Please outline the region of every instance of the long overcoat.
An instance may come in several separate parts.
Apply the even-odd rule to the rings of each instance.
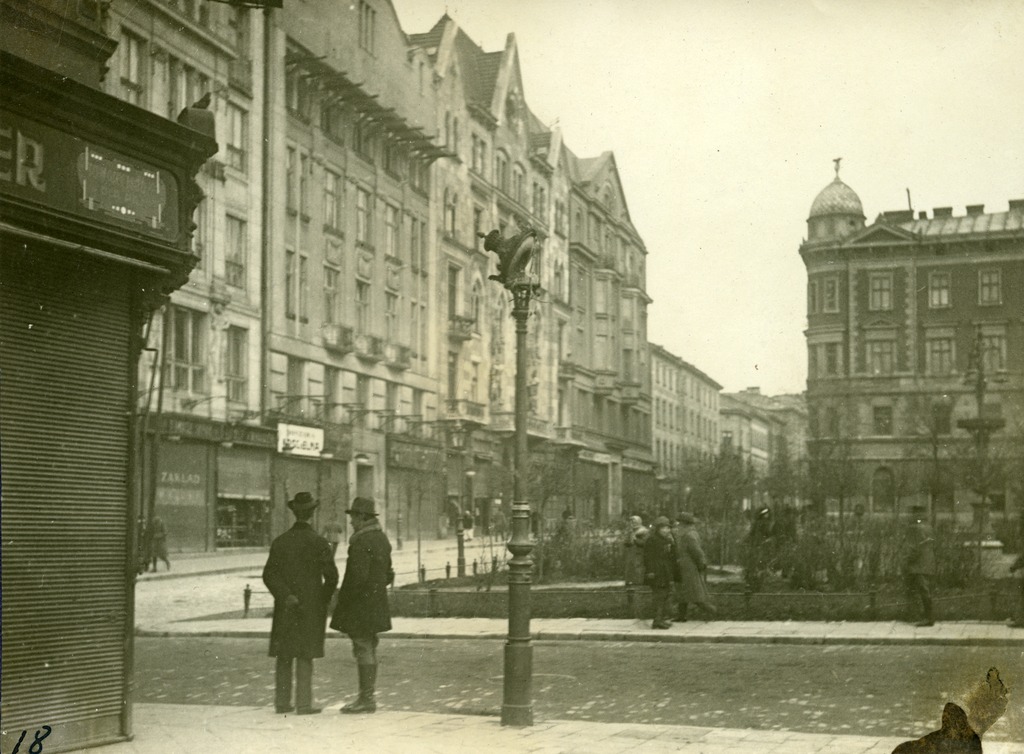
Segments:
[[[919,574],[932,577],[936,571],[936,564],[933,533],[930,526],[920,522],[916,522],[909,527],[908,534],[905,544],[904,563],[904,574]]]
[[[329,544],[305,522],[297,521],[292,528],[279,536],[273,541],[263,573],[263,581],[275,599],[269,654],[273,657],[323,658],[327,605],[338,581],[338,573]],[[296,607],[287,607],[286,601],[291,594],[299,600]]]
[[[692,528],[681,528],[677,534],[677,550],[680,574],[679,596],[680,600],[690,603],[703,604],[710,600],[702,574],[707,568],[707,560],[702,548],[698,532]]]
[[[379,523],[375,521],[353,533],[350,537],[346,567],[336,606],[330,624],[332,628],[353,637],[367,637],[379,633],[389,631],[392,627],[386,586],[394,580],[391,559],[391,546]]]
[[[679,569],[675,543],[671,538],[666,538],[655,532],[651,532],[644,544],[645,585],[658,589],[666,589],[670,587],[672,582],[679,580]]]

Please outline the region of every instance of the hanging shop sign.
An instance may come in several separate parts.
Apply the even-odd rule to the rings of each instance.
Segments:
[[[282,423],[277,425],[278,429],[278,452],[302,456],[319,457],[324,449],[324,432],[322,428],[309,427]]]

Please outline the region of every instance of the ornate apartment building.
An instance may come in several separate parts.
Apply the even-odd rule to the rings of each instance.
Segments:
[[[868,511],[892,512],[913,503],[931,503],[938,515],[970,514],[977,497],[963,471],[974,450],[970,426],[980,416],[1003,426],[991,435],[992,455],[1010,461],[1024,430],[1024,200],[1012,200],[1006,210],[985,213],[982,205],[968,205],[964,214],[955,216],[951,207],[937,207],[932,212],[907,210],[882,213],[868,226],[858,194],[840,180],[838,175],[815,197],[808,219],[808,235],[799,248],[807,270],[808,405],[811,453],[848,462],[853,470],[851,496]],[[996,511],[1014,511],[1012,479],[995,480],[987,495]]]
[[[302,488],[321,496],[318,526],[337,518],[355,493],[376,496],[388,528],[396,537],[444,536],[455,511],[473,506],[486,529],[491,512],[508,500],[515,355],[509,295],[490,279],[497,258],[483,250],[476,233],[530,223],[544,238],[533,268],[541,287],[528,325],[531,447],[572,470],[572,482],[560,503],[599,523],[612,519],[653,485],[644,273],[646,250],[630,219],[612,154],[580,159],[533,114],[526,102],[514,35],[500,51],[484,52],[446,15],[426,33],[405,34],[388,0],[362,0],[344,5],[318,0],[267,12],[188,0],[114,1],[106,23],[119,44],[105,87],[115,96],[167,116],[198,100],[214,115],[221,150],[200,178],[207,198],[196,217],[197,270],[152,327],[140,374],[140,412],[147,417],[147,510],[159,512],[172,532],[172,548],[187,550],[263,545],[289,523],[284,501]]]

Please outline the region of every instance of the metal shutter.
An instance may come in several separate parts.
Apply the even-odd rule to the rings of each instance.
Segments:
[[[122,715],[126,709],[126,622],[130,603],[127,557],[129,419],[128,406],[131,313],[127,277],[115,267],[43,248],[32,255],[7,247],[0,254],[0,468],[2,472],[2,709],[4,750],[9,750],[23,729],[28,729],[23,751],[42,724],[53,728],[44,745],[47,752],[124,738]]]

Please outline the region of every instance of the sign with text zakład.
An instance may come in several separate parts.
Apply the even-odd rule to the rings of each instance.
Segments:
[[[144,233],[161,239],[175,241],[178,235],[178,190],[176,180],[172,174],[110,149],[89,143],[75,136],[12,113],[0,109],[0,193],[101,222]]]
[[[282,423],[278,425],[278,452],[302,456],[319,457],[324,450],[324,432],[322,428],[309,427]]]

